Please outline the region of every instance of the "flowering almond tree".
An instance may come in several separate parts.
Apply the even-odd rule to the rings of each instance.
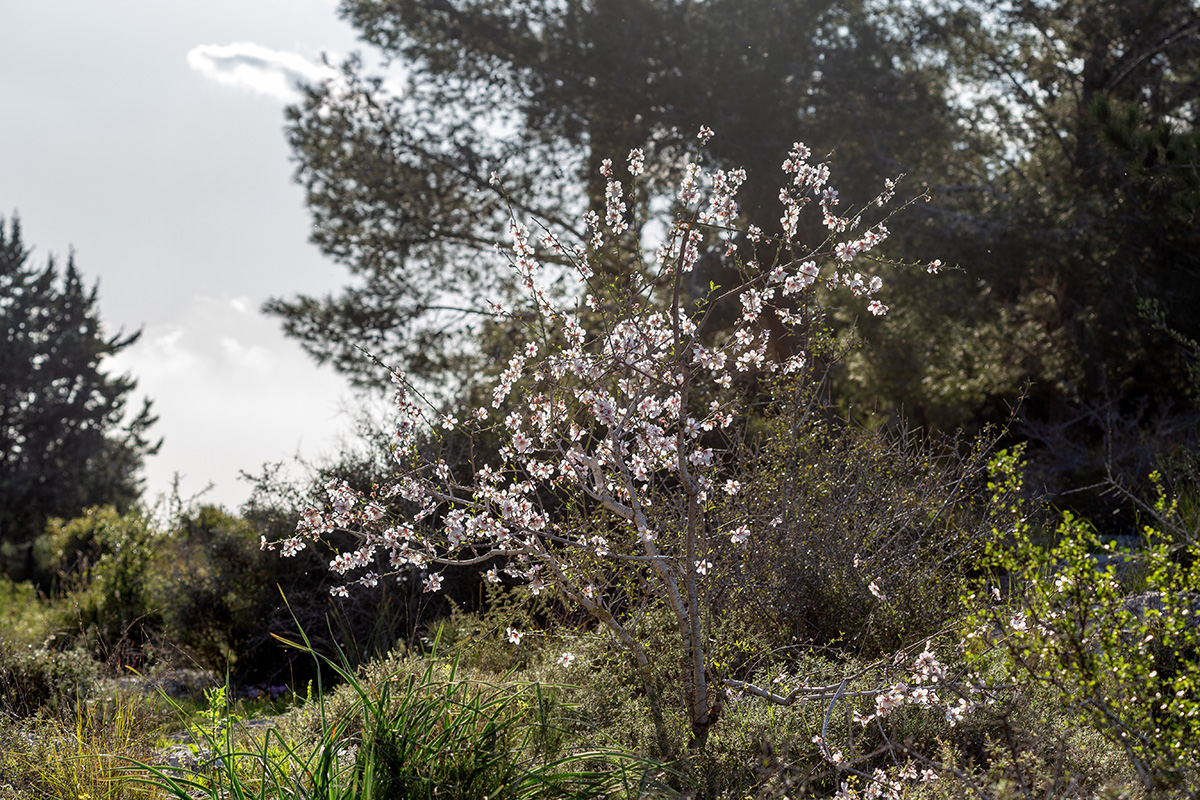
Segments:
[[[774,533],[755,529],[752,520],[719,521],[709,512],[723,495],[742,490],[730,477],[732,428],[742,415],[736,378],[804,375],[806,355],[780,342],[800,333],[821,290],[850,292],[870,313],[883,316],[882,277],[857,271],[865,264],[883,265],[872,253],[889,235],[882,221],[867,222],[868,211],[883,216],[896,188],[892,180],[863,210],[843,215],[825,163],[811,163],[809,148],[796,143],[784,162],[779,233],[735,229],[743,170],[705,171],[697,159],[684,163],[675,218],[652,256],[631,240],[626,190],[610,161],[601,167],[608,186],[606,214],[588,213],[583,241],[513,219],[508,258],[529,299],[529,309],[491,311],[526,321],[527,341],[513,352],[491,391],[491,402],[459,418],[430,409],[402,374],[393,373],[397,414],[394,455],[399,468],[391,484],[368,497],[339,482],[328,485],[329,507],[307,509],[293,537],[267,545],[289,555],[335,531],[350,532],[358,545],[337,555],[329,565],[347,581],[332,592],[345,595],[353,584],[373,586],[385,576],[420,570],[426,591],[439,591],[445,565],[489,565],[487,580],[522,584],[535,594],[552,588],[583,608],[626,648],[645,684],[663,754],[678,752],[668,739],[651,674],[653,657],[629,621],[625,578],[633,576],[671,613],[685,655],[680,702],[691,726],[691,747],[702,747],[729,688],[785,703],[796,699],[713,674],[704,634],[706,586],[719,550],[752,548],[755,537]],[[419,439],[440,427],[462,431],[469,441],[485,432],[503,441],[495,460],[458,469],[418,448]],[[689,295],[690,277],[703,255],[722,259],[740,275],[737,285]],[[801,214],[810,206],[819,213],[826,236],[817,247],[801,246],[798,233]],[[645,168],[642,152],[633,150],[624,168],[635,183]],[[579,290],[554,293],[549,288],[561,275],[565,263]],[[908,690],[881,687],[884,714]],[[618,277],[598,268],[600,255],[630,268]],[[399,519],[388,510],[398,496],[415,512]],[[812,694],[831,699],[829,687],[812,687]],[[713,134],[703,127],[701,145]]]

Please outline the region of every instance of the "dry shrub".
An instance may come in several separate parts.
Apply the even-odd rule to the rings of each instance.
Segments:
[[[815,414],[812,404],[797,405],[769,417],[759,443],[745,458],[737,476],[743,488],[720,508],[728,530],[745,523],[752,530],[740,561],[728,564],[717,606],[736,609],[781,644],[829,645],[864,657],[887,652],[934,633],[954,618],[962,585],[984,543],[993,535],[992,507],[981,499],[992,440],[931,442],[907,430],[875,432]]]

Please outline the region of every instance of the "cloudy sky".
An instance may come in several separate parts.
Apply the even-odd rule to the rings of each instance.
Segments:
[[[216,484],[205,499],[235,507],[249,494],[236,473],[300,453],[312,459],[336,450],[355,401],[338,375],[315,365],[258,310],[267,297],[334,290],[345,274],[308,243],[308,219],[282,130],[284,105],[295,96],[294,81],[321,79],[323,51],[335,62],[356,48],[352,29],[336,17],[334,0],[50,0],[5,4],[0,23],[0,215],[20,214],[25,242],[34,247],[34,262],[73,251],[87,282],[99,281],[101,316],[109,331],[143,329],[141,341],[109,365],[111,370],[133,374],[161,417],[155,432],[166,439],[160,454],[147,462],[148,500],[167,490],[178,472],[186,495]]]

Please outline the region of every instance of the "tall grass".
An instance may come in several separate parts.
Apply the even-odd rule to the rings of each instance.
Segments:
[[[510,674],[497,684],[460,678],[457,657],[439,659],[435,654],[419,672],[392,671],[381,680],[363,681],[340,653],[337,661],[317,654],[302,633],[302,642],[283,641],[325,663],[344,680],[353,699],[347,712],[328,714],[321,685],[309,709],[317,721],[315,738],[299,742],[276,726],[257,733],[229,714],[204,726],[193,726],[194,750],[203,757],[195,770],[136,765],[145,772],[130,778],[178,800],[281,800],[286,797],[319,800],[367,800],[389,798],[462,800],[482,798],[521,800],[546,797],[597,798],[665,797],[675,795],[660,781],[671,773],[657,762],[611,748],[574,749],[566,743],[576,737],[556,724],[556,705],[547,686],[513,681]]]
[[[33,719],[10,725],[4,730],[3,745],[0,749],[0,773],[16,797],[52,800],[149,800],[156,797],[150,787],[139,784],[129,767],[132,760],[147,758],[161,729],[162,711],[139,695],[118,693],[111,700],[78,703],[69,713]]]

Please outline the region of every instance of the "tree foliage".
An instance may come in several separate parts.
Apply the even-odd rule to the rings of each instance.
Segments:
[[[898,309],[885,325],[850,308],[831,308],[825,323],[839,337],[870,340],[872,355],[851,350],[829,385],[842,409],[905,416],[920,428],[947,431],[1004,422],[1023,396],[1021,436],[1042,444],[1029,453],[1052,489],[1094,482],[1103,466],[1107,418],[1147,430],[1163,418],[1191,411],[1196,390],[1190,342],[1200,338],[1193,309],[1200,298],[1200,161],[1196,120],[1200,62],[1200,15],[1188,0],[906,3],[829,0],[678,2],[671,0],[597,0],[593,2],[344,0],[340,13],[384,59],[404,67],[403,82],[375,75],[356,58],[289,112],[289,133],[314,219],[314,240],[355,278],[340,295],[273,300],[268,306],[314,355],[367,384],[372,380],[360,346],[414,376],[431,378],[449,399],[493,365],[514,332],[474,312],[484,299],[510,300],[503,262],[493,250],[510,215],[505,197],[488,185],[493,172],[524,206],[513,209],[567,230],[586,207],[604,215],[603,157],[642,147],[649,163],[674,164],[699,124],[722,131],[705,156],[708,165],[747,168],[740,223],[777,231],[781,207],[770,180],[775,155],[800,138],[822,155],[835,150],[847,195],[866,196],[883,176],[903,171],[933,199],[909,211],[892,242],[895,255],[924,254],[956,267],[935,284],[899,275],[889,287]],[[677,174],[667,167],[649,174],[627,211],[632,237],[651,249],[670,215]],[[708,258],[682,289],[691,298],[735,278]],[[631,266],[600,258],[600,265],[619,276]]]
[[[73,517],[89,506],[107,503],[129,506],[140,494],[139,470],[144,457],[158,449],[146,436],[154,421],[148,400],[127,420],[126,400],[137,384],[129,376],[110,376],[102,370],[104,357],[118,353],[135,342],[139,334],[105,336],[96,307],[97,289],[86,289],[71,257],[62,272],[51,257],[42,269],[29,265],[29,252],[22,240],[19,222],[15,217],[6,228],[0,219],[0,393],[0,543],[4,548],[4,568],[19,571],[29,567],[29,546],[50,517]]]
[[[974,158],[975,181],[943,187],[926,221],[940,257],[964,269],[916,305],[924,319],[890,327],[895,354],[889,374],[861,375],[860,398],[890,383],[892,396],[930,422],[950,427],[1008,411],[999,399],[1016,397],[1025,382],[1033,382],[1024,415],[1056,425],[1080,416],[1081,407],[1115,403],[1122,414],[1181,410],[1190,392],[1182,351],[1161,327],[1195,339],[1200,285],[1196,100],[1200,62],[1200,17],[1193,2],[1167,0],[1128,3],[1105,0],[1058,0],[1048,3],[1023,1],[1008,3],[946,3],[929,13],[930,49],[941,58],[960,96],[949,98]],[[1142,312],[1139,301],[1153,301],[1163,315],[1162,326]]]
[[[310,90],[303,105],[289,110],[289,134],[314,220],[313,239],[358,279],[339,296],[276,299],[267,305],[316,357],[364,379],[364,361],[351,342],[416,375],[470,374],[482,361],[463,357],[485,326],[461,308],[503,295],[504,262],[491,250],[508,221],[508,207],[488,185],[489,174],[499,172],[509,197],[530,204],[516,210],[570,229],[586,207],[604,215],[605,182],[599,170],[603,158],[642,147],[649,163],[668,164],[704,123],[722,131],[707,157],[718,165],[745,167],[750,177],[741,194],[748,223],[778,230],[779,202],[773,180],[779,155],[801,138],[822,155],[836,149],[839,163],[848,165],[843,191],[871,195],[884,177],[944,160],[951,122],[941,111],[938,73],[911,62],[908,37],[861,2],[815,0],[685,3],[672,0],[602,0],[598,2],[438,2],[347,0],[340,11],[384,57],[405,65],[404,88],[367,74],[360,60],[346,62],[341,79]],[[641,225],[666,218],[677,176],[666,169],[648,175],[628,220]],[[698,269],[693,293],[724,276]],[[812,229],[812,246],[825,234]]]

